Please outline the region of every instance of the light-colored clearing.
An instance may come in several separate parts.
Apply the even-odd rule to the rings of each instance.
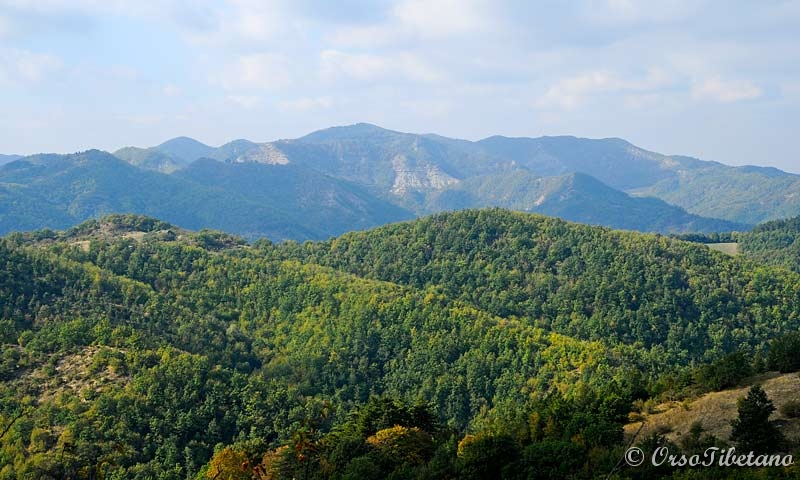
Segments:
[[[83,240],[81,241],[76,241],[71,243],[70,245],[77,246],[83,251],[87,253],[90,249],[90,241],[88,240]]]
[[[146,232],[138,231],[131,231],[133,232],[128,232],[122,235],[122,238],[131,238],[139,242],[141,242],[144,237],[146,234]]]
[[[41,391],[39,399],[40,402],[53,400],[61,394],[65,393],[82,398],[81,392],[86,389],[97,392],[105,390],[114,384],[119,385],[125,384],[131,380],[129,376],[121,374],[108,366],[98,372],[92,373],[90,368],[96,354],[104,349],[125,353],[123,349],[111,347],[88,346],[76,353],[66,354],[58,360],[55,369],[55,375],[46,372],[43,365],[24,375],[22,380],[33,381],[40,386]]]
[[[729,255],[737,255],[739,252],[739,247],[738,243],[732,242],[726,243],[710,243],[704,244],[713,250],[719,251],[725,253]]]

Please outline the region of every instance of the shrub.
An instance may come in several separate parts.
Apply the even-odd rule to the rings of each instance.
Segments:
[[[790,400],[783,404],[779,409],[780,413],[786,417],[792,418],[796,418],[800,417],[800,401],[794,400]]]

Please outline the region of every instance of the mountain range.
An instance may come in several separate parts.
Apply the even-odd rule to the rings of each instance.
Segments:
[[[406,211],[367,193],[357,186],[296,166],[276,170],[260,164],[232,165],[203,159],[172,175],[137,168],[108,153],[92,150],[72,155],[37,155],[9,163],[0,169],[0,231],[69,227],[89,218],[116,212],[135,212],[161,217],[187,228],[200,229],[209,227],[238,233],[251,238],[266,236],[279,239],[325,238],[342,225],[348,225],[350,229],[361,229],[380,224],[411,218]]]
[[[114,212],[150,214],[190,229],[215,228],[253,238],[309,240],[318,239],[440,211],[493,206],[563,217],[568,220],[623,229],[667,233],[747,230],[756,223],[800,214],[800,176],[772,168],[734,167],[684,156],[669,156],[645,150],[619,138],[589,139],[565,136],[532,138],[490,137],[476,142],[430,134],[402,133],[363,123],[321,130],[299,138],[262,143],[239,139],[215,148],[187,137],[179,137],[150,148],[126,147],[111,154],[95,150],[68,155],[40,155],[0,159],[0,233],[37,228],[66,228],[86,219]]]

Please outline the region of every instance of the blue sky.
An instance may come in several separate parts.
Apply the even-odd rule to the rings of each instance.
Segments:
[[[364,121],[401,131],[428,132],[473,140],[496,134],[509,136],[572,135],[590,137],[622,137],[642,147],[668,154],[685,154],[730,164],[772,165],[800,173],[800,157],[795,153],[800,114],[800,2],[765,1],[535,1],[429,0],[376,1],[182,0],[0,0],[0,153],[67,152],[96,147],[112,151],[126,145],[149,146],[183,134],[215,146],[239,137],[259,141],[296,137],[320,128]]]

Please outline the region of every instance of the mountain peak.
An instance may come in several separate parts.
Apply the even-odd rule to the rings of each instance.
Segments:
[[[352,139],[375,136],[385,137],[399,135],[412,135],[391,130],[369,123],[355,123],[357,124],[331,127],[313,132],[305,136],[297,139],[304,142],[323,142],[347,139]]]
[[[155,147],[159,149],[166,149],[180,147],[190,147],[210,148],[209,146],[197,140],[187,136],[179,136],[168,140],[162,143]]]
[[[154,150],[167,155],[181,164],[187,164],[199,158],[210,155],[215,149],[189,137],[181,136],[167,141],[153,148]]]

